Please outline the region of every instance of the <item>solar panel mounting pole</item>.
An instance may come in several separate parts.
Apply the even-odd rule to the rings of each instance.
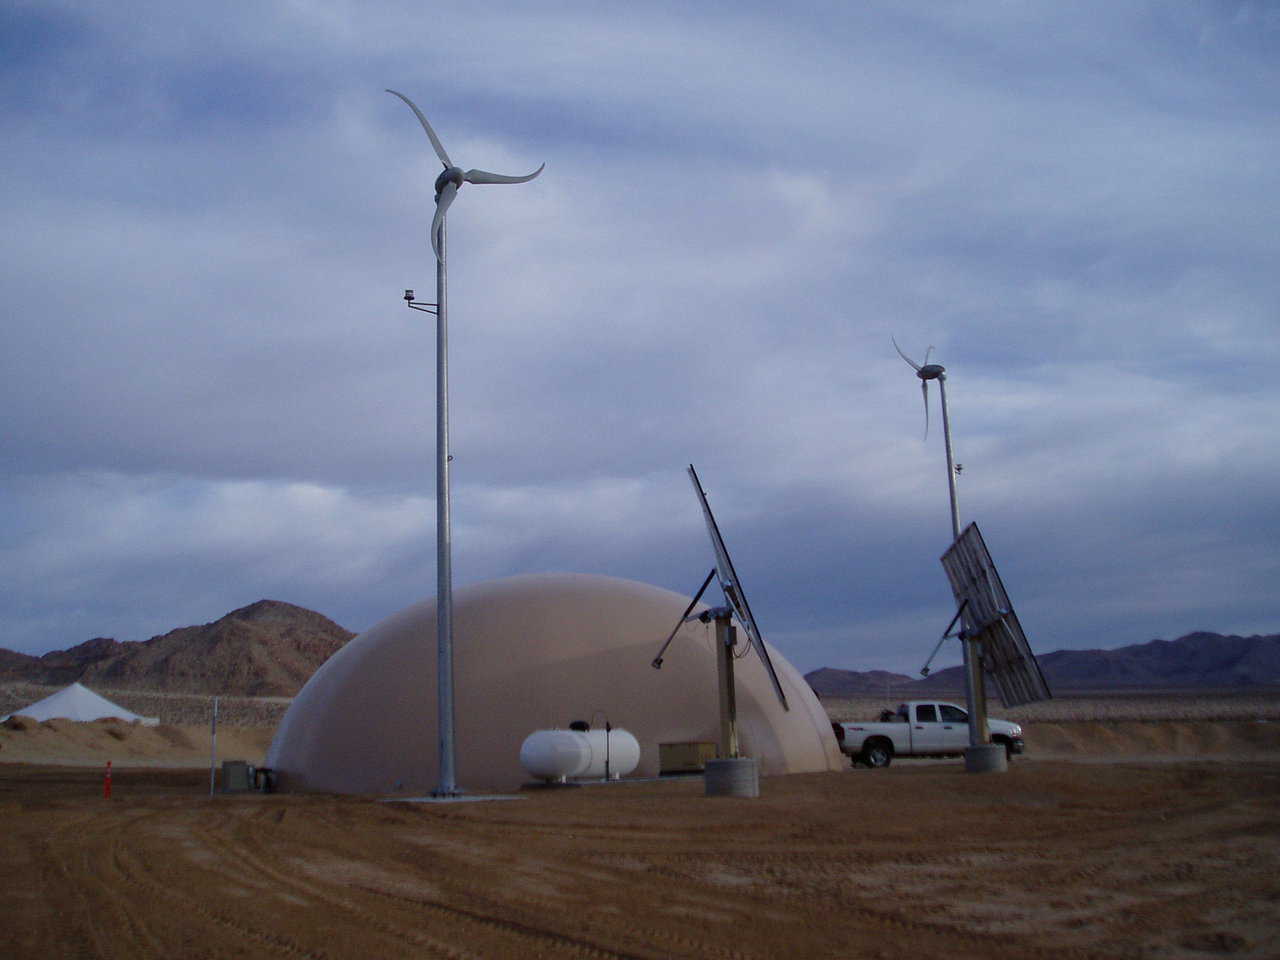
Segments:
[[[989,737],[985,688],[981,664],[981,652],[978,642],[970,637],[968,629],[962,629],[960,635],[963,653],[970,747],[981,747],[987,744]],[[949,492],[953,543],[960,538],[960,526],[957,495],[956,476],[945,384],[946,380],[945,372],[939,372],[936,377],[938,383],[942,416]]]
[[[723,606],[707,611],[704,617],[713,618],[715,623],[715,640],[717,648],[717,671],[720,711],[720,756],[724,758],[736,758],[740,755],[736,726],[736,696],[734,670],[734,651],[736,644],[736,630],[731,622],[733,613],[731,607]]]
[[[733,608],[729,605],[712,608],[691,617],[691,612],[718,571],[713,567],[651,664],[656,669],[661,669],[665,653],[684,623],[694,620],[707,624],[714,620],[720,729],[717,751],[721,759],[739,759],[739,746],[736,727],[736,694],[734,670],[734,652],[737,642],[737,632],[732,623]]]

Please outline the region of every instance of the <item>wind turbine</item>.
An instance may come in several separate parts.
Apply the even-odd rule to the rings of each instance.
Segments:
[[[416,303],[413,290],[405,290],[404,298],[409,307],[437,316],[437,654],[439,761],[439,783],[432,795],[451,798],[459,793],[455,776],[450,492],[450,461],[448,435],[447,290],[447,256],[445,216],[462,183],[485,184],[520,183],[530,181],[541,173],[545,164],[529,175],[512,177],[474,169],[464,172],[453,164],[438,137],[419,108],[406,95],[387,89],[411,109],[421,124],[445,170],[435,180],[436,208],[432,223],[431,240],[436,259],[437,299],[435,305]]]
[[[904,353],[895,340],[891,337],[895,349],[903,360],[915,370],[921,384],[925,415],[925,437],[927,441],[929,425],[928,384],[930,380],[936,380],[939,388],[948,474],[948,485],[950,500],[953,541],[959,537],[960,533],[956,485],[955,480],[959,470],[954,463],[945,386],[946,382],[945,366],[935,363],[930,363],[929,359],[934,347],[929,345],[926,352],[924,364],[918,364]]]
[[[406,103],[420,122],[444,168],[435,181],[436,209],[431,228],[431,240],[438,263],[443,264],[445,260],[444,227],[445,216],[463,182],[475,184],[516,184],[530,181],[538,176],[544,168],[545,163],[532,173],[522,176],[513,176],[497,174],[475,169],[464,172],[453,164],[439,139],[422,112],[408,97],[394,90],[386,90]]]
[[[954,462],[946,389],[946,374],[944,365],[928,362],[934,347],[927,348],[924,364],[918,364],[902,351],[895,339],[891,337],[895,349],[903,360],[914,369],[921,382],[926,418],[926,440],[928,433],[929,416],[928,405],[928,382],[934,379],[938,384],[945,445],[953,543],[959,540],[961,534],[959,520],[956,484],[956,476],[960,469]],[[972,632],[963,605],[956,615],[956,619],[964,619],[964,628],[960,635],[963,649],[971,749],[986,746],[988,738],[985,687],[981,664],[981,652],[976,641],[966,634]],[[949,626],[943,637],[951,633]]]

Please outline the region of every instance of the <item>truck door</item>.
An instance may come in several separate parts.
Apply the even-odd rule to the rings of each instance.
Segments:
[[[942,731],[942,741],[943,749],[947,752],[963,752],[969,745],[969,733],[967,712],[951,704],[938,704]]]
[[[943,726],[939,721],[936,704],[915,704],[915,716],[911,725],[912,754],[938,753],[943,751]]]

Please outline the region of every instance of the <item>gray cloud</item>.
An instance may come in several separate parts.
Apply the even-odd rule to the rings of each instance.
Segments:
[[[891,350],[890,333],[918,356],[931,343],[948,369],[965,517],[979,519],[1036,647],[1112,646],[1195,629],[1274,631],[1276,417],[1267,382],[1278,352],[1274,225],[1278,21],[1266,6],[1080,5],[1055,9],[966,3],[929,11],[823,5],[788,12],[750,5],[599,7],[567,3],[530,13],[501,6],[441,20],[412,4],[181,8],[48,3],[11,12],[0,129],[10,147],[0,191],[8,228],[0,242],[6,308],[0,368],[10,391],[0,413],[0,452],[8,465],[0,557],[12,597],[0,606],[0,645],[39,652],[107,633],[134,640],[268,595],[315,607],[357,630],[433,591],[433,324],[398,301],[405,286],[429,299],[435,283],[427,238],[435,162],[414,120],[383,86],[413,95],[464,166],[548,172],[528,186],[465,188],[450,215],[455,535],[459,581],[553,568],[598,571],[692,591],[711,560],[682,465],[697,462],[765,631],[798,666],[916,669],[951,613],[938,558],[949,535],[938,416],[926,446],[917,381]]]

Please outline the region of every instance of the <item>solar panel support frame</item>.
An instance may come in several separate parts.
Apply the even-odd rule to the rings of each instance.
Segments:
[[[689,463],[687,471],[700,504],[715,556],[717,577],[726,601],[733,610],[747,637],[747,643],[754,648],[764,667],[773,689],[783,709],[789,711],[789,704],[729,554],[694,466]]]
[[[1035,657],[976,523],[970,523],[943,555],[941,561],[950,582],[957,605],[965,605],[963,641],[974,644],[981,654],[983,672],[990,676],[1006,708],[1053,698],[1052,693]]]

